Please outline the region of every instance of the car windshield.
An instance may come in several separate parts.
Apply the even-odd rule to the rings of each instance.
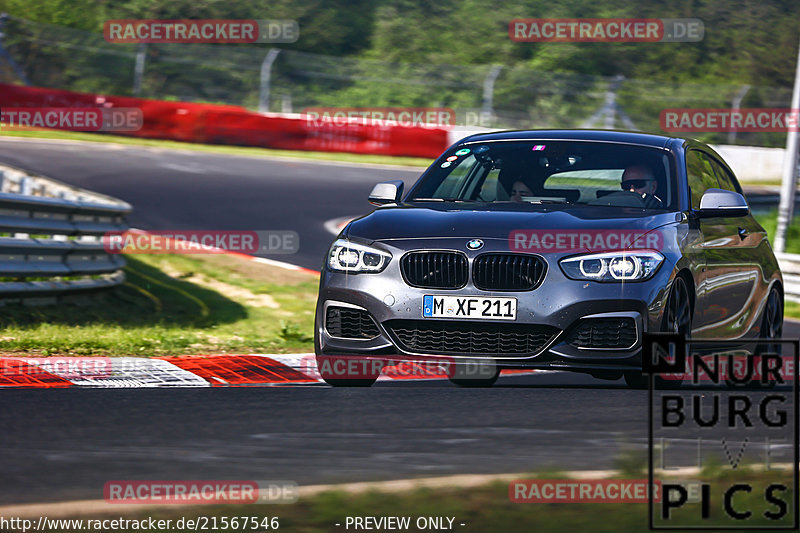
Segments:
[[[451,149],[438,160],[411,192],[406,202],[516,202],[534,204],[568,204],[627,207],[650,209],[671,209],[678,204],[672,158],[663,149],[616,143],[591,141],[537,141],[502,141],[467,144]]]

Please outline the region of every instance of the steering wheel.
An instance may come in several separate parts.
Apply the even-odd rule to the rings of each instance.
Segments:
[[[643,208],[647,207],[644,200],[641,195],[635,192],[627,190],[619,190],[610,193],[590,203],[595,204],[619,207],[636,207]]]
[[[644,194],[641,198],[643,202],[645,208],[663,208],[663,201],[655,195],[649,194]]]

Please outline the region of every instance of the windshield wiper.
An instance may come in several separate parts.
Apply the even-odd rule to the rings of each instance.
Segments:
[[[469,200],[457,198],[451,198],[413,198],[408,201],[415,202],[471,202],[475,202],[475,200]]]
[[[565,199],[543,198],[537,198],[536,200],[526,201],[527,203],[540,204],[568,204],[572,203]]]
[[[472,203],[494,203],[489,201],[477,199],[465,199],[450,197],[446,198],[413,198],[407,201],[412,202],[449,202]],[[565,199],[543,198],[537,198],[536,200],[524,201],[525,203],[540,204],[567,204],[572,203]]]

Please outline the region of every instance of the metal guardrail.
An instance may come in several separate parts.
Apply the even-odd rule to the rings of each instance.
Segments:
[[[125,261],[121,255],[107,253],[100,238],[105,232],[127,230],[126,215],[132,211],[130,204],[112,197],[78,188],[5,165],[0,165],[0,304],[13,299],[23,300],[115,286],[123,282]],[[800,254],[776,253],[783,274],[786,299],[800,302]]]
[[[128,203],[114,198],[74,187],[5,165],[0,165],[0,304],[17,300],[25,303],[39,298],[115,286],[123,282],[125,261],[121,255],[109,254],[104,248],[101,236],[108,231],[125,231],[128,227],[124,217],[133,209]]]
[[[776,253],[780,268],[783,275],[785,299],[797,302],[800,302],[800,254]]]

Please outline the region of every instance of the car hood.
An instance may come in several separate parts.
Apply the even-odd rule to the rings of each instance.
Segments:
[[[679,213],[605,206],[515,205],[504,204],[472,205],[468,208],[461,206],[454,208],[452,204],[430,206],[406,205],[381,207],[371,213],[351,222],[344,230],[344,236],[375,241],[385,241],[397,239],[464,237],[462,238],[508,239],[510,233],[516,230],[611,230],[622,229],[646,232],[680,220]]]

